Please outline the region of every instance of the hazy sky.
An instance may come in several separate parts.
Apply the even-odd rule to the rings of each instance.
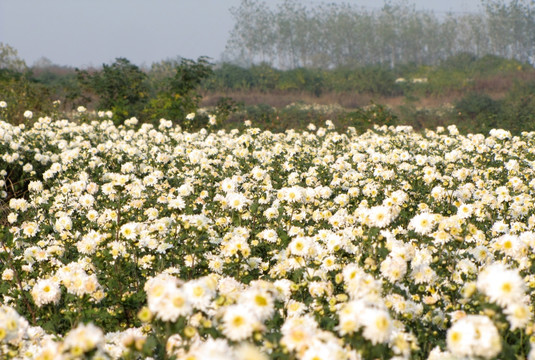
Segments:
[[[125,57],[135,64],[148,66],[154,62],[179,56],[196,60],[200,56],[209,56],[215,61],[219,60],[233,25],[233,20],[229,9],[240,4],[241,0],[0,0],[0,42],[6,43],[18,50],[19,55],[30,66],[39,58],[46,57],[56,64],[83,67],[112,63],[116,57]],[[416,8],[444,12],[476,12],[479,8],[480,0],[411,0]],[[307,0],[306,4],[329,3],[350,3],[370,9],[382,7],[383,1],[377,0],[315,1]],[[269,4],[275,5],[281,1],[265,0]]]

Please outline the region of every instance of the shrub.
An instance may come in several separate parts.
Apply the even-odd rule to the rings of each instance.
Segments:
[[[82,71],[77,69],[78,79],[84,88],[98,96],[98,101],[97,108],[100,110],[112,110],[116,123],[120,123],[124,120],[140,113],[146,103],[148,96],[148,87],[145,81],[147,76],[138,67],[125,58],[117,58],[113,64],[109,65],[103,64],[102,71],[91,73],[85,70]]]
[[[186,125],[185,120],[187,115],[191,113],[195,113],[199,107],[201,96],[197,90],[204,79],[213,74],[212,65],[206,57],[199,57],[196,62],[190,59],[182,59],[180,63],[175,69],[175,75],[164,82],[162,87],[150,101],[144,112],[145,117],[153,121],[157,121],[161,118],[170,119],[182,125]]]

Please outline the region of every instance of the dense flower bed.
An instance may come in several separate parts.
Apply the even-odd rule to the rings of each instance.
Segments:
[[[417,133],[406,127],[379,128],[359,135],[353,129],[339,134],[329,121],[323,129],[311,125],[307,132],[272,133],[249,127],[244,132],[205,131],[189,133],[162,119],[158,128],[131,119],[118,128],[102,114],[97,120],[87,114],[73,122],[43,117],[27,128],[0,122],[1,184],[4,198],[0,260],[2,306],[0,310],[0,353],[3,358],[46,359],[133,359],[146,357],[188,359],[395,359],[535,358],[532,346],[535,277],[534,250],[535,133],[513,137],[505,130],[494,130],[488,135],[459,135],[455,127]],[[6,199],[14,193],[11,174],[20,172],[28,192]]]

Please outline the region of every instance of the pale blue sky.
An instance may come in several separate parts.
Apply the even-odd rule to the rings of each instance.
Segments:
[[[17,49],[20,57],[30,66],[39,58],[46,57],[56,64],[81,67],[99,66],[103,63],[112,63],[116,57],[125,57],[135,64],[148,66],[154,62],[179,56],[195,59],[201,56],[209,56],[215,61],[219,60],[233,25],[233,19],[229,11],[231,6],[239,6],[241,0],[0,0],[0,42],[6,43]],[[437,11],[474,12],[479,9],[480,0],[411,0],[416,8]],[[345,0],[313,1],[307,0],[307,4],[328,3],[349,3],[369,9],[382,7],[384,1],[374,0]],[[278,4],[279,0],[267,0],[267,4]]]

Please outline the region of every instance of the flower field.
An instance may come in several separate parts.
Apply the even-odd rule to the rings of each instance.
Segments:
[[[418,133],[407,127],[376,127],[374,131],[358,134],[353,128],[339,133],[329,121],[322,128],[310,125],[307,132],[270,133],[249,126],[243,131],[202,130],[191,134],[163,119],[158,126],[137,123],[135,117],[116,127],[105,112],[98,115],[74,114],[72,121],[43,117],[26,127],[0,122],[0,182],[3,200],[0,210],[0,358],[24,359],[379,359],[534,359],[535,241],[535,132],[516,137],[503,130],[493,130],[487,135],[460,135],[454,126]]]

